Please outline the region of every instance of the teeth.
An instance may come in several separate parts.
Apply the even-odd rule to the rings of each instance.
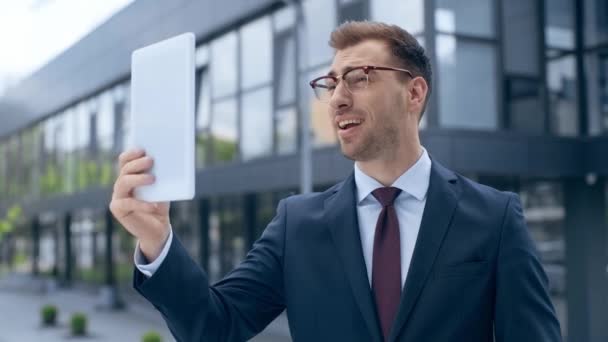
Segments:
[[[339,122],[338,125],[339,127],[343,129],[346,125],[351,124],[359,124],[363,121],[358,119],[354,119],[352,120],[344,120]]]

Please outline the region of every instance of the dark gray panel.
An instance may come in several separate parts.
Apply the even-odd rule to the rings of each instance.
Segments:
[[[608,136],[603,136],[605,137],[600,137],[591,139],[586,145],[585,154],[587,170],[601,174],[608,175]]]

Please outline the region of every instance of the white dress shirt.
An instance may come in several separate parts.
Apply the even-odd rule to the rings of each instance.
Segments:
[[[399,223],[400,239],[401,279],[403,287],[408,273],[426,202],[426,197],[430,179],[431,161],[426,150],[422,148],[423,152],[415,164],[400,176],[391,186],[402,190],[395,200],[394,205]],[[383,186],[382,184],[359,169],[355,162],[354,173],[357,190],[357,210],[361,243],[370,287],[372,279],[373,248],[376,224],[382,208],[380,202],[372,195],[372,191]]]
[[[422,147],[423,151],[417,162],[398,178],[391,186],[401,189],[402,191],[395,200],[394,204],[399,222],[401,257],[401,273],[402,287],[405,282],[419,230],[423,212],[426,202],[426,196],[430,179],[431,161],[426,150]],[[382,207],[371,193],[375,189],[383,186],[378,181],[363,173],[355,162],[354,169],[354,174],[357,191],[357,210],[361,241],[369,282],[371,288],[373,246],[376,223]],[[137,242],[134,258],[135,265],[144,275],[151,277],[160,266],[168,253],[173,237],[172,228],[159,257],[150,263],[144,257]]]

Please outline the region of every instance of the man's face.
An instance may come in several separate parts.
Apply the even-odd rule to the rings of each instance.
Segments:
[[[401,136],[407,131],[407,125],[418,121],[408,119],[408,108],[407,84],[400,72],[390,71],[370,70],[369,75],[369,82],[367,88],[350,92],[341,79],[329,102],[329,112],[333,126],[337,133],[340,143],[342,152],[347,158],[358,161],[368,161],[389,156],[405,139]],[[330,71],[339,76],[354,67],[371,65],[377,66],[400,67],[390,53],[386,43],[376,40],[368,40],[336,52]],[[348,124],[344,128],[343,123],[353,120]]]

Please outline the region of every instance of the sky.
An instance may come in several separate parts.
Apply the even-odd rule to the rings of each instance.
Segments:
[[[0,0],[0,98],[7,88],[25,78],[49,62],[55,57],[78,41],[127,5],[134,0]]]

